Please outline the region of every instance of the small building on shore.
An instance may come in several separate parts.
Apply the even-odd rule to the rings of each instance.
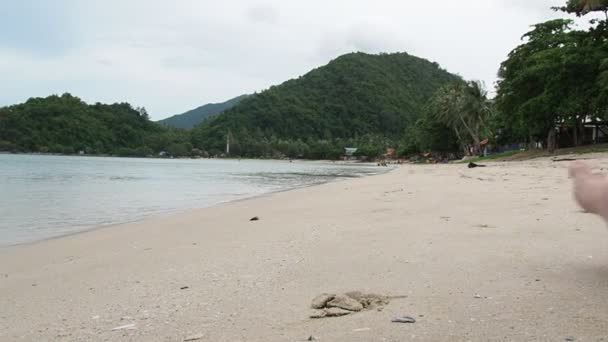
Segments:
[[[350,157],[354,156],[354,155],[358,150],[358,148],[352,147],[346,147],[345,149],[344,147],[345,155],[345,156]]]
[[[344,160],[351,160],[355,159],[355,154],[358,150],[358,148],[352,147],[347,147],[345,148],[344,149]]]
[[[604,143],[608,143],[608,121],[588,121],[584,123],[581,123],[577,132],[575,132],[575,128],[573,125],[564,123],[557,125],[557,144],[558,148],[562,148],[573,147],[577,145],[588,145]]]

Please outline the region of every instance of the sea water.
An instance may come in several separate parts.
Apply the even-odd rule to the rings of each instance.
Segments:
[[[0,246],[8,246],[51,238],[113,224],[135,221],[146,217],[211,206],[219,203],[253,197],[273,192],[318,184],[347,177],[356,177],[383,172],[381,168],[367,164],[348,164],[325,162],[199,159],[151,159],[0,154]]]

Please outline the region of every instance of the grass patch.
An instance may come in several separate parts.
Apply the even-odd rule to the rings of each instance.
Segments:
[[[519,150],[515,150],[513,151],[508,151],[500,153],[490,155],[486,157],[479,157],[457,162],[455,163],[464,163],[477,162],[493,160],[498,160],[514,156],[518,154],[523,153],[524,152]]]
[[[576,154],[599,153],[604,152],[608,152],[608,144],[598,144],[596,145],[592,145],[584,146],[569,148],[561,149],[557,150],[555,154],[557,155]]]
[[[523,151],[515,150],[491,155],[487,157],[480,157],[471,159],[464,161],[459,161],[455,163],[479,162],[496,160],[503,161],[520,161],[533,159],[543,157],[553,157],[569,155],[573,155],[608,152],[608,144],[599,144],[595,145],[591,145],[558,149],[552,154],[548,153],[547,150],[535,150],[537,149]]]

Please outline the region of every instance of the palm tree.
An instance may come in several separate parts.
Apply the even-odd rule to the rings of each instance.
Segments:
[[[491,134],[486,124],[487,119],[490,115],[492,111],[487,97],[487,93],[481,83],[476,81],[466,82],[468,83],[461,82],[448,85],[441,88],[433,98],[429,107],[439,121],[452,128],[462,145],[466,145],[472,142],[476,151],[480,151],[482,134],[487,133]],[[469,139],[463,140],[468,135]]]

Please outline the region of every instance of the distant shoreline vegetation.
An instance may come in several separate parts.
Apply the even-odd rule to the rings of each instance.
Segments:
[[[162,152],[178,157],[191,155],[195,148],[191,146],[189,136],[178,130],[170,129],[150,121],[145,108],[133,108],[129,103],[118,103],[109,105],[98,103],[90,105],[68,93],[60,96],[54,95],[44,98],[32,98],[21,104],[0,108],[0,151],[20,153],[47,153],[67,155],[85,154],[142,157],[157,155]]]

